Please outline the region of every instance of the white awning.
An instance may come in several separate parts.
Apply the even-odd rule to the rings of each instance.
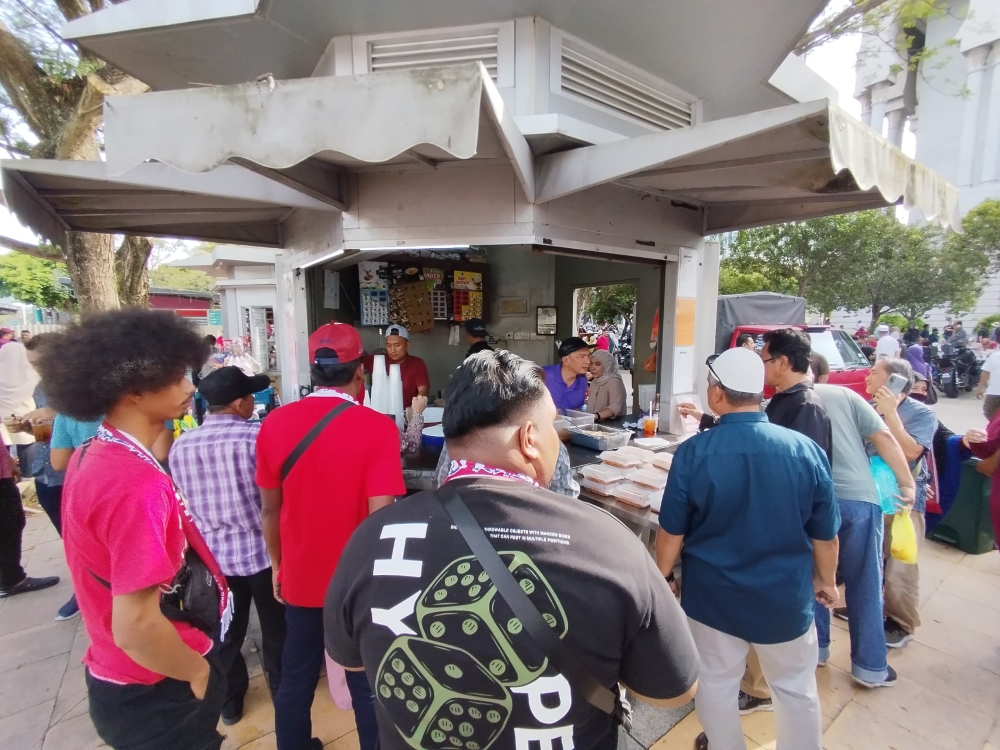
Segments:
[[[880,207],[900,203],[908,210],[918,209],[925,219],[959,229],[959,191],[940,176],[909,158],[873,130],[826,100],[820,100],[714,121],[687,128],[582,148],[539,157],[536,170],[537,202],[544,202],[613,181],[667,196],[705,211],[704,230],[706,234]]]
[[[93,232],[178,237],[247,245],[281,247],[281,223],[297,208],[331,211],[332,207],[291,188],[237,166],[223,166],[199,175],[186,174],[163,164],[141,164],[116,177],[109,176],[106,163],[97,161],[24,160],[0,160],[0,171],[6,204],[18,217],[20,221],[53,244],[65,246],[65,231]]]
[[[338,176],[341,170],[355,170],[372,165],[421,163],[431,167],[442,161],[509,158],[529,201],[535,201],[531,150],[481,62],[457,66],[386,72],[351,77],[325,77],[285,81],[268,80],[234,86],[201,88],[108,98],[105,105],[105,132],[107,161],[111,175],[120,174],[146,161],[158,161],[189,173],[205,172],[231,161],[305,190],[318,199],[343,206]]]

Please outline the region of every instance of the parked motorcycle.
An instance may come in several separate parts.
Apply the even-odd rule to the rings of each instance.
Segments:
[[[974,352],[966,347],[957,347],[955,355],[956,376],[955,379],[957,388],[961,388],[970,393],[978,382],[980,371],[980,366],[977,358]]]
[[[972,391],[978,381],[980,373],[980,366],[974,352],[963,346],[957,348],[947,344],[942,347],[936,362],[935,384],[950,398],[957,398],[961,390]]]

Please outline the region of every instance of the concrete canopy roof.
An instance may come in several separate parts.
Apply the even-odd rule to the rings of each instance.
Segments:
[[[824,5],[826,0],[757,0],[753,2],[665,0],[654,4],[644,0],[488,0],[455,3],[451,0],[363,0],[130,0],[66,24],[63,36],[159,90],[185,88],[195,84],[229,85],[246,82],[271,72],[277,80],[310,77],[333,36],[398,31],[506,21],[520,17],[538,16],[576,36],[705,100],[714,119],[786,104],[790,100],[766,83]]]
[[[705,210],[704,230],[706,234],[880,207],[901,203],[908,209],[918,208],[927,220],[960,229],[959,191],[937,174],[909,158],[880,135],[825,99],[706,123],[689,128],[659,133],[542,156],[536,160],[537,202],[545,202],[611,181],[660,194]]]
[[[167,264],[175,267],[201,271],[210,276],[226,278],[230,269],[237,266],[273,266],[277,262],[278,252],[263,249],[232,246],[217,246],[209,253],[191,256],[172,261]]]
[[[333,210],[329,205],[237,166],[224,166],[202,174],[186,174],[163,164],[143,163],[117,177],[110,177],[105,161],[0,160],[0,170],[6,203],[20,221],[53,244],[65,246],[65,231],[100,232],[188,238],[275,247],[282,246],[281,224],[294,209]]]

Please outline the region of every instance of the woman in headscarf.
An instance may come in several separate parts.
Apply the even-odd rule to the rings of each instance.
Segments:
[[[35,409],[34,390],[40,379],[38,374],[28,361],[26,350],[23,344],[11,341],[0,348],[0,415],[5,423],[13,417],[17,419],[17,428],[8,431],[6,423],[0,429],[4,445],[25,446],[35,441],[31,432],[20,432],[20,419]],[[19,447],[19,455],[24,450]]]
[[[618,369],[618,365],[615,359],[609,352],[599,349],[591,353],[591,361],[590,372],[593,377],[590,385],[586,408],[587,411],[596,415],[598,419],[608,419],[618,417],[625,413],[626,405],[626,390]]]
[[[906,358],[910,363],[914,372],[922,375],[925,379],[929,378],[929,368],[924,359],[924,352],[923,347],[916,345],[912,345],[906,349]]]

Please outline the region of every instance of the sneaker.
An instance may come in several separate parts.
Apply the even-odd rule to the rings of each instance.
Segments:
[[[772,699],[768,698],[757,698],[740,690],[738,703],[740,715],[748,715],[755,712],[762,711],[773,711]]]
[[[55,620],[58,621],[63,621],[72,619],[80,615],[80,611],[74,594],[58,611]]]
[[[310,747],[309,745],[310,750],[323,750],[323,744],[321,739],[314,737],[310,741]]]
[[[839,619],[844,621],[848,621],[848,612],[846,607],[841,607],[833,609],[833,615]]]
[[[6,589],[0,589],[0,598],[4,598],[47,588],[57,585],[60,579],[56,576],[51,577],[37,578],[27,577],[14,586]]]
[[[890,618],[886,618],[884,628],[885,630],[886,644],[888,648],[898,649],[902,648],[913,639],[913,635],[905,630],[896,622]]]
[[[819,658],[817,662],[817,667],[820,668],[826,667],[828,663],[826,658],[820,657]]]
[[[887,675],[882,681],[876,682],[868,682],[860,679],[852,675],[852,680],[859,685],[868,688],[891,687],[895,686],[897,683],[897,675],[894,669],[889,665],[887,665]]]
[[[694,746],[695,750],[709,750],[709,744],[707,736],[705,732],[701,732],[698,736],[695,741]]]

